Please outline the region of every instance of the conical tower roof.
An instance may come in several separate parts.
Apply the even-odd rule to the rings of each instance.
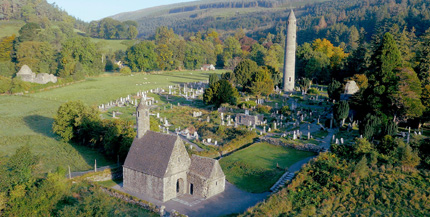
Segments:
[[[289,19],[287,20],[296,20],[296,17],[293,10],[292,8],[289,16]]]

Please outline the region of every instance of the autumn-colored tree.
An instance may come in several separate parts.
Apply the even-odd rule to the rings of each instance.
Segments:
[[[16,37],[17,36],[13,35],[11,36],[2,38],[1,40],[0,38],[0,61],[10,61],[11,59],[11,53],[13,50],[13,43]]]

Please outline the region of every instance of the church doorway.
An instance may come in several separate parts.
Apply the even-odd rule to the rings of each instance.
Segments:
[[[193,195],[193,184],[191,182],[190,187],[190,195]]]
[[[181,178],[177,180],[176,187],[176,193],[179,194],[183,194],[184,192],[184,183],[182,178]]]

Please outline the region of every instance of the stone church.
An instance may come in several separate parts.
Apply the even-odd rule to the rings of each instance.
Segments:
[[[179,136],[159,133],[150,131],[150,107],[143,99],[137,108],[136,119],[137,117],[137,136],[134,140],[125,161],[123,168],[123,184],[125,189],[133,192],[145,194],[160,201],[164,202],[185,194],[193,195],[208,198],[225,191],[225,176],[217,160],[194,155],[189,157],[183,142]]]

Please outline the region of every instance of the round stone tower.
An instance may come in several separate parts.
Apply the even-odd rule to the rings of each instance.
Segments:
[[[284,66],[283,75],[283,90],[286,92],[290,92],[294,91],[295,85],[295,73],[296,51],[296,18],[294,13],[292,9],[287,22],[287,34],[285,46]]]
[[[148,104],[148,102],[142,98],[142,99],[138,106],[136,110],[136,114],[137,134],[136,138],[142,138],[145,133],[149,130],[150,130],[150,107]]]

